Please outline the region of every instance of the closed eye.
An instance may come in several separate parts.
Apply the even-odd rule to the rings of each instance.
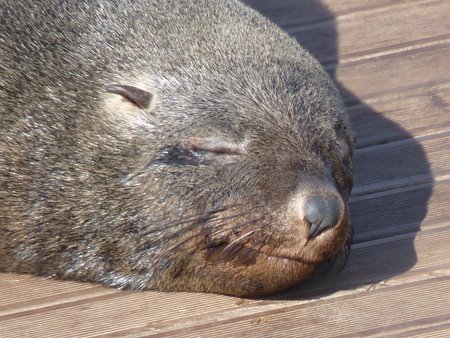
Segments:
[[[169,146],[167,147],[160,148],[157,157],[147,164],[147,168],[157,165],[161,165],[182,166],[191,165],[196,166],[200,165],[204,161],[202,157],[198,152],[178,146]]]
[[[181,166],[205,166],[210,165],[213,163],[228,163],[233,161],[243,153],[241,148],[237,145],[225,142],[208,140],[208,142],[197,142],[193,143],[188,146],[183,146],[179,145],[160,148],[157,157],[147,164],[147,168],[160,165]]]
[[[204,152],[207,152],[215,154],[230,155],[242,155],[244,151],[244,146],[240,144],[232,143],[226,141],[214,139],[208,139],[204,140],[197,140],[193,141],[191,146],[193,150]]]

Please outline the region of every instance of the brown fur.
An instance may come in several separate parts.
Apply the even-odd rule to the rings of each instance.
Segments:
[[[0,271],[13,271],[102,283],[118,287],[172,291],[201,291],[240,295],[264,294],[288,287],[311,275],[320,262],[330,259],[343,250],[349,239],[350,229],[345,201],[351,189],[351,135],[339,93],[318,62],[282,31],[260,15],[236,1],[177,0],[157,1],[105,0],[23,1],[5,0],[0,5]],[[301,212],[305,199],[314,195],[338,198],[344,211],[337,225],[313,239],[308,239],[308,225]],[[151,105],[143,107],[104,88],[113,84],[134,86],[151,94]]]

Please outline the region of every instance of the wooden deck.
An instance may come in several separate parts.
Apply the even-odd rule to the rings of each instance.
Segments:
[[[342,88],[358,139],[356,158],[356,182],[351,207],[356,234],[352,254],[347,266],[341,273],[314,279],[291,290],[263,299],[252,300],[207,294],[142,292],[124,292],[89,284],[48,280],[24,275],[0,274],[0,337],[86,337],[90,336],[231,337],[378,336],[450,336],[450,2],[446,0],[281,0],[275,1],[247,0],[249,4],[284,28],[320,59]]]

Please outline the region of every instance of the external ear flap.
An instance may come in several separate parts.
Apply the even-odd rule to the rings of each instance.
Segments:
[[[136,87],[125,85],[115,84],[105,86],[105,89],[109,92],[120,95],[125,99],[134,105],[141,109],[149,110],[152,102],[153,96],[152,94],[142,89]]]

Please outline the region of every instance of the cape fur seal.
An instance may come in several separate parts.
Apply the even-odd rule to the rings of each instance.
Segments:
[[[123,288],[175,291],[198,291],[250,296],[265,294],[291,286],[311,275],[319,264],[345,252],[351,233],[346,200],[352,185],[351,159],[353,138],[339,93],[319,63],[293,39],[261,15],[237,1],[207,0],[3,0],[0,7],[0,271],[11,271],[100,283]]]

